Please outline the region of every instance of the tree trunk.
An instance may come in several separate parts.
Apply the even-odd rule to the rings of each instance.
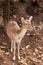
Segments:
[[[9,21],[10,11],[10,0],[5,0],[4,3],[3,13],[4,21],[4,25],[5,27],[8,21]]]

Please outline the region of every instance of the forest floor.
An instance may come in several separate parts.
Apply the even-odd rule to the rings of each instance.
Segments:
[[[9,38],[5,32],[3,28],[0,28],[0,65],[43,65],[43,13],[41,12],[39,12],[39,14],[35,16],[33,16],[33,19],[32,24],[35,28],[35,29],[31,31],[27,31],[27,32],[21,43],[21,47],[20,51],[21,55],[20,53],[21,59],[22,60],[12,61],[13,53],[10,52],[10,50],[11,42]],[[16,5],[18,8],[17,13],[13,16],[17,18],[17,22],[22,16],[26,18],[30,15],[24,10],[26,6],[25,4],[20,5],[22,4],[18,3]],[[25,5],[25,6],[24,7],[24,5]]]

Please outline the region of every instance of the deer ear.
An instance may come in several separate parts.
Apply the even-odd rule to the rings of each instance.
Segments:
[[[33,17],[34,16],[30,16],[29,19],[29,23],[30,25]]]
[[[23,17],[21,17],[21,22],[24,23],[24,21],[25,21]]]

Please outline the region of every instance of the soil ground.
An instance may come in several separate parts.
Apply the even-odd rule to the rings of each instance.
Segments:
[[[20,53],[21,53],[21,60],[12,61],[13,53],[10,52],[10,46],[11,46],[11,42],[7,34],[5,33],[4,29],[2,27],[0,28],[0,65],[43,65],[43,25],[42,24],[43,24],[43,12],[41,12],[39,11],[39,14],[38,15],[35,15],[33,16],[33,20],[32,20],[32,26],[35,26],[35,29],[31,31],[27,31],[27,32],[21,43],[21,49],[20,49]],[[30,16],[30,14],[29,14],[25,11],[25,8],[26,8],[26,4],[16,3],[15,5],[16,5],[17,8],[18,8],[17,12],[15,13],[16,19],[14,19],[18,21],[19,20],[20,21],[20,18],[23,16],[23,17],[28,18],[28,16]],[[31,12],[33,11],[31,10]],[[37,9],[37,8],[36,8]],[[36,11],[37,11],[37,10]],[[37,12],[38,13],[38,12]],[[35,13],[34,13],[35,14]],[[33,14],[32,14],[33,15]],[[18,23],[19,23],[19,22]],[[40,24],[41,24],[41,25]],[[39,25],[40,25],[40,26]],[[39,26],[39,27],[38,27]]]

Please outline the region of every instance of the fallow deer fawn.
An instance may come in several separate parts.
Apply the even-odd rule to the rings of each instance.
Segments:
[[[15,54],[16,50],[16,44],[18,44],[18,49],[17,47],[18,51],[18,59],[20,59],[20,45],[23,38],[27,31],[28,30],[32,30],[33,28],[31,25],[32,16],[30,16],[29,19],[24,19],[23,17],[21,18],[22,26],[20,29],[19,25],[14,21],[10,21],[7,26],[7,33],[9,37],[11,40],[11,53],[14,49],[14,53],[13,60],[17,59],[16,58]]]

